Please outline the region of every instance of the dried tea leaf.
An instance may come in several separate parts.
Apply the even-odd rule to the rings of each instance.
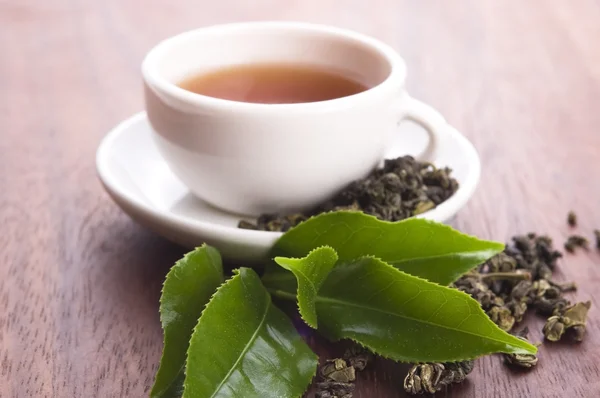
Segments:
[[[447,384],[439,385],[445,370],[444,365],[439,363],[427,363],[414,365],[413,366],[405,378],[403,385],[406,392],[411,395],[424,394],[422,393],[430,394],[434,394]]]
[[[355,373],[355,369],[353,366],[349,366],[345,359],[340,358],[331,360],[327,360],[325,364],[321,367],[320,372],[320,376],[324,379],[329,381],[345,383],[352,382],[356,379]]]
[[[275,262],[282,267],[294,273],[298,281],[298,290],[297,294],[299,311],[304,321],[311,327],[316,329],[318,324],[315,303],[315,298],[320,288],[334,266],[338,259],[337,254],[334,249],[325,246],[313,250],[306,257],[297,259],[295,258],[275,257]]]
[[[545,338],[549,341],[555,342],[560,340],[564,334],[565,330],[566,330],[565,325],[561,320],[560,316],[551,316],[546,322],[543,328],[543,333]]]
[[[183,398],[207,397],[220,398],[242,397],[246,398],[283,397],[299,397],[304,393],[316,371],[317,359],[315,355],[301,338],[288,318],[272,304],[270,295],[265,289],[256,273],[249,268],[241,268],[238,273],[218,289],[203,312],[195,328],[191,338],[186,366],[186,376]]]
[[[496,324],[503,330],[507,332],[511,330],[515,323],[515,319],[513,316],[511,311],[507,307],[501,306],[503,307],[493,306],[487,313],[491,320]]]
[[[511,366],[523,368],[530,369],[537,365],[538,361],[537,355],[533,354],[504,354],[505,364]],[[524,329],[514,335],[525,341],[529,342],[528,337],[529,330],[526,326]]]
[[[352,398],[352,394],[355,387],[354,383],[349,383],[330,381],[324,381],[316,384],[317,390],[315,394],[315,398]]]
[[[554,342],[560,340],[564,334],[568,331],[572,332],[573,339],[578,342],[582,341],[585,334],[586,328],[587,316],[588,312],[591,307],[591,301],[580,302],[560,310],[554,312],[557,312],[548,319],[543,329],[543,332],[546,339]]]
[[[573,227],[577,226],[577,214],[572,211],[570,211],[567,216],[567,222],[569,226]]]
[[[373,359],[373,355],[370,351],[359,345],[355,344],[346,350],[344,354],[344,359],[353,367],[357,370],[360,371],[364,370],[367,366]]]
[[[582,248],[587,250],[589,246],[589,242],[588,239],[580,235],[570,235],[564,245],[565,249],[566,250],[570,253],[574,253],[575,249],[578,247]]]
[[[340,261],[350,261],[365,255],[371,255],[381,259],[402,271],[444,285],[451,283],[467,271],[480,264],[504,249],[504,245],[496,242],[485,241],[461,233],[445,225],[422,219],[409,219],[397,222],[385,222],[363,213],[340,211],[321,215],[311,218],[285,233],[276,243],[272,251],[272,257],[279,257],[297,258],[306,256],[310,251],[321,246],[329,246],[336,250]]]
[[[470,360],[461,362],[431,363],[416,364],[412,366],[404,380],[403,386],[406,392],[411,395],[417,395],[425,393],[430,394],[434,394],[451,384],[462,383],[474,367],[474,361]]]
[[[202,311],[212,295],[223,281],[223,274],[221,258],[217,250],[207,245],[203,246],[187,254],[173,266],[167,275],[163,287],[160,303],[160,316],[164,334],[164,347],[160,364],[150,396],[155,397],[180,397],[182,392],[185,360],[190,338],[194,327]]]
[[[336,264],[315,297],[320,332],[334,340],[350,338],[378,354],[398,361],[419,362],[436,362],[459,361],[497,352],[510,353],[536,353],[535,347],[499,329],[484,312],[478,302],[463,292],[436,284],[407,274],[378,259],[370,256]],[[297,299],[294,275],[285,269],[271,270],[262,279],[274,296],[286,299]]]

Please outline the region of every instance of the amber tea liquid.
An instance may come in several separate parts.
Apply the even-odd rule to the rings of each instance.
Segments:
[[[227,67],[210,72],[191,76],[178,84],[181,88],[195,93],[217,98],[243,102],[273,104],[285,104],[315,102],[335,99],[352,95],[365,91],[368,87],[335,71],[319,67],[288,64],[250,64]]]

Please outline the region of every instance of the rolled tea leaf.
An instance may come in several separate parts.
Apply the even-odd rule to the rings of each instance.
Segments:
[[[482,240],[461,233],[448,226],[427,220],[414,218],[392,223],[378,220],[377,218],[358,212],[339,211],[318,215],[300,224],[287,232],[277,241],[272,250],[272,257],[281,257],[296,258],[305,256],[312,250],[318,247],[327,245],[336,250],[340,261],[349,261],[365,255],[370,255],[379,258],[400,270],[442,285],[446,285],[454,281],[464,273],[487,260],[504,249],[504,244]]]
[[[378,354],[398,361],[415,362],[443,362],[462,361],[493,353],[537,353],[536,347],[503,331],[494,324],[484,312],[478,302],[463,292],[421,279],[405,273],[378,259],[371,257],[364,257],[343,263],[339,262],[332,270],[314,299],[316,306],[320,332],[333,340],[350,338]],[[291,278],[291,273],[280,268],[280,272],[272,270],[263,279],[268,289],[276,296],[287,299],[296,299],[296,291],[291,283],[282,276],[286,271]]]
[[[322,285],[337,261],[338,257],[336,251],[329,247],[320,247],[312,251],[305,257],[301,259],[280,257],[275,258],[275,262],[284,268],[290,271],[296,276],[298,284],[297,297],[299,311],[304,321],[311,327],[316,329],[318,325],[315,304],[315,299],[319,290]]]
[[[166,276],[160,300],[160,317],[164,333],[164,347],[160,364],[151,393],[151,397],[180,397],[183,387],[184,365],[191,335],[201,313],[215,291],[223,282],[222,262],[218,251],[210,246],[204,245],[186,255],[174,265]]]
[[[236,275],[219,288],[203,312],[194,330],[188,350],[183,398],[213,397],[226,398],[238,397],[242,398],[299,397],[304,393],[316,371],[317,357],[301,338],[288,318],[272,304],[270,295],[265,289],[256,273],[249,268],[241,268]]]

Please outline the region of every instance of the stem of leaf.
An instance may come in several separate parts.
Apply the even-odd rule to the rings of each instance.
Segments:
[[[549,281],[550,284],[556,287],[562,291],[563,292],[577,291],[577,286],[575,282],[557,283],[559,282]]]
[[[296,301],[296,297],[297,298],[295,294],[280,290],[274,289],[267,289],[269,293],[276,297],[287,300]]]
[[[498,280],[513,281],[531,280],[531,274],[528,272],[499,272],[495,273],[480,274],[480,280],[483,282],[489,282]]]

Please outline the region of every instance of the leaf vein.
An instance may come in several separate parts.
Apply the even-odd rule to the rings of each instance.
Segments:
[[[269,310],[271,299],[271,295],[265,292],[267,299],[267,305],[265,305],[265,310],[263,314],[262,318],[259,324],[253,334],[244,348],[236,361],[212,394],[210,398],[214,398],[215,396],[220,390],[231,375],[253,343],[258,335],[264,324]],[[245,288],[247,286],[244,284]],[[242,280],[243,283],[243,277]]]
[[[392,280],[389,284],[382,288],[374,292],[364,301],[369,302],[370,302],[372,298],[379,294],[383,293],[396,283],[396,281]]]
[[[338,305],[343,307],[348,306],[354,307],[360,309],[369,310],[400,318],[407,319],[419,323],[424,323],[429,325],[462,333],[478,337],[483,337],[506,345],[506,342],[492,337],[488,334],[480,334],[464,330],[459,330],[458,328],[465,321],[472,316],[476,316],[479,314],[469,314],[457,327],[452,327],[435,323],[429,321],[395,313],[377,308],[358,304],[353,302],[341,300],[329,297],[318,296],[316,301]]]

